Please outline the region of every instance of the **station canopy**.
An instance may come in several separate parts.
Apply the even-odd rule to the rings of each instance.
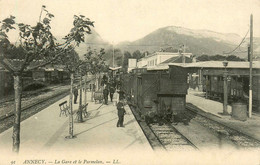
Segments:
[[[223,70],[224,72],[225,68],[223,64],[223,61],[203,61],[205,62],[186,63],[169,63],[169,67],[173,67],[176,66],[180,67],[187,68],[188,72],[193,73],[197,72],[198,70],[202,70],[203,74],[206,75],[223,75]],[[240,76],[238,75],[243,75],[248,76],[249,74],[250,63],[249,62],[233,61],[228,61],[228,63],[226,67],[227,70],[229,75]],[[260,61],[253,61],[252,64],[253,73],[252,71],[253,76],[260,76]]]
[[[123,67],[120,66],[118,67],[109,67],[109,70],[116,71],[114,70],[118,70]]]
[[[223,61],[204,61],[204,62],[186,63],[169,63],[169,66],[180,66],[186,68],[225,68],[223,64]],[[230,68],[244,69],[248,68],[249,70],[249,62],[233,61],[228,61],[228,64],[226,68]],[[253,61],[252,63],[252,67],[255,69],[260,69],[260,61]]]

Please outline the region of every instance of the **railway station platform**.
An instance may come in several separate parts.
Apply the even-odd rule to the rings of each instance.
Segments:
[[[148,165],[169,164],[194,164],[195,161],[198,164],[214,164],[219,165],[228,164],[251,164],[259,159],[254,155],[247,155],[247,159],[241,160],[237,163],[237,157],[245,153],[237,152],[233,152],[231,157],[227,157],[225,154],[221,154],[217,151],[212,151],[204,153],[194,152],[168,152],[154,152],[133,115],[129,107],[125,105],[126,113],[124,123],[125,127],[116,127],[117,119],[117,112],[115,104],[109,101],[109,105],[96,104],[90,101],[90,93],[88,93],[88,114],[83,123],[74,122],[74,139],[64,138],[69,135],[69,118],[63,115],[59,117],[60,113],[59,104],[64,101],[69,100],[68,96],[51,105],[45,109],[25,120],[21,124],[21,141],[19,156],[12,154],[12,128],[5,131],[0,134],[0,165],[4,164],[13,164],[11,162],[16,161],[14,164],[64,164],[68,165],[75,164],[118,164],[122,165],[143,164]],[[78,104],[73,104],[73,110],[77,112]]]
[[[208,99],[205,98],[202,92],[190,89],[187,96],[186,95],[186,100],[187,106],[193,106],[197,108],[195,109],[201,111],[204,113],[213,118],[217,121],[227,126],[245,134],[258,140],[260,140],[260,118],[259,114],[252,114],[252,118],[248,118],[246,119],[248,120],[244,121],[237,120],[231,117],[232,110],[232,106],[228,105],[228,113],[231,115],[225,116],[220,114],[223,112],[223,104],[220,102]]]
[[[68,155],[68,158],[73,158],[70,156],[77,154],[77,157],[81,155],[89,157],[95,155],[95,157],[107,155],[122,155],[131,152],[132,156],[139,154],[141,149],[142,154],[154,152],[133,115],[130,109],[126,104],[125,108],[127,113],[124,119],[124,127],[116,127],[118,118],[115,103],[109,101],[108,105],[103,105],[100,103],[95,103],[90,101],[91,95],[88,91],[87,99],[89,104],[87,108],[88,116],[85,118],[83,123],[79,123],[75,120],[76,112],[74,115],[74,132],[75,138],[71,139],[64,138],[69,135],[69,118],[64,115],[59,116],[60,112],[59,104],[66,100],[69,102],[69,95],[27,119],[21,123],[21,136],[20,151],[19,155],[22,155],[39,157],[39,155],[53,155],[51,154],[60,155]],[[12,146],[12,128],[11,128],[0,134],[0,154],[2,155],[11,154]],[[73,104],[73,109],[75,113],[78,108],[79,97],[77,103],[78,104]],[[116,93],[114,97],[118,97]],[[84,104],[84,96],[82,101]]]

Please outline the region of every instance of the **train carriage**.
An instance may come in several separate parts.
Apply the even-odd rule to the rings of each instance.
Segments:
[[[204,76],[204,80],[201,78],[202,82],[198,82],[197,84],[203,83],[203,88],[206,93],[206,97],[212,99],[217,99],[222,102],[223,98],[223,87],[224,81],[223,77],[224,71],[227,72],[228,99],[230,103],[238,101],[242,101],[248,104],[249,90],[249,62],[229,61],[226,69],[223,65],[223,62],[219,61],[207,61],[203,62],[200,62],[183,65],[184,64],[178,64],[187,69],[189,73],[198,73],[199,70],[201,74],[200,77]],[[260,61],[253,61],[252,74],[252,93],[253,107],[255,110],[260,111]]]
[[[247,103],[248,101],[249,93],[248,95],[249,89],[249,78],[248,74],[243,76],[230,76],[228,79],[228,98],[229,102],[231,102],[242,101]],[[209,85],[204,84],[205,86],[208,98],[212,99],[216,99],[216,98],[221,101],[223,100],[223,77],[219,75],[212,76],[210,75],[204,75],[208,77],[207,80]],[[260,76],[253,76],[252,81],[252,89],[253,107],[258,111],[260,111],[260,89],[259,91],[260,85]]]
[[[174,67],[168,68],[168,66],[163,69],[134,69],[131,74],[127,74],[128,78],[124,78],[124,86],[126,87],[126,91],[131,97],[132,104],[136,105],[140,111],[141,115],[146,119],[156,120],[156,117],[163,118],[170,114],[175,116],[184,112],[186,103],[186,96],[188,87],[187,78],[187,71],[179,67]]]

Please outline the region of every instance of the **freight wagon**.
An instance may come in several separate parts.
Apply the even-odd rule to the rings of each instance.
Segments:
[[[162,69],[148,69],[150,70],[142,69],[134,69],[131,73],[124,76],[123,81],[123,86],[125,91],[129,96],[131,100],[132,104],[138,107],[140,113],[147,122],[155,122],[159,119],[165,119],[172,122],[175,117],[184,113],[186,102],[186,96],[188,87],[187,78],[187,71],[180,67],[173,67],[175,66],[161,70]]]

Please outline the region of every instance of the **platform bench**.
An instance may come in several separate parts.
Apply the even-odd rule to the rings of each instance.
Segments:
[[[60,110],[60,115],[58,116],[61,116],[61,114],[65,114],[67,118],[67,110],[69,114],[69,106],[67,105],[67,101],[65,101],[59,104]]]

